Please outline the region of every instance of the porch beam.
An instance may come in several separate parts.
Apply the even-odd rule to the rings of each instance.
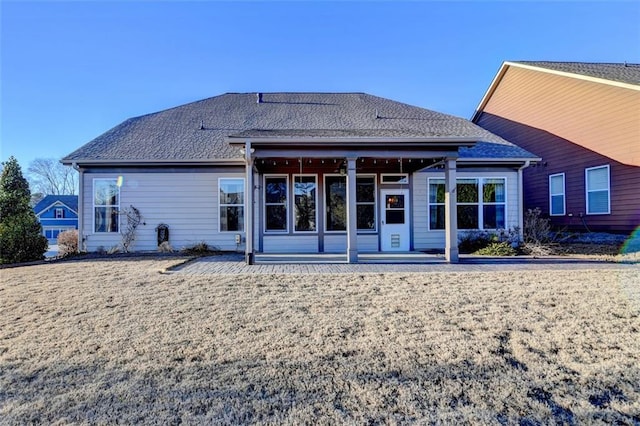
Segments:
[[[347,159],[347,242],[347,263],[358,263],[357,233],[357,212],[356,195],[356,164],[357,158],[351,157]]]
[[[384,159],[394,158],[413,159],[440,158],[457,158],[458,154],[457,151],[437,150],[374,150],[348,151],[337,149],[313,149],[309,150],[301,149],[262,149],[256,148],[253,154],[253,159],[276,158],[316,158],[320,159],[333,158],[353,158],[360,157]]]
[[[445,161],[445,259],[450,263],[458,263],[459,259],[458,240],[457,217],[457,197],[456,182],[457,176],[456,159],[447,158]]]

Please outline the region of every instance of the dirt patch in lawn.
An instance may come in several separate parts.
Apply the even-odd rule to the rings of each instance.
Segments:
[[[157,273],[180,259],[142,259],[74,261],[1,270],[0,292],[0,418],[6,423],[179,423],[370,423],[425,422],[502,424],[597,423],[637,424],[640,420],[640,305],[636,304],[639,270],[394,274],[188,276]]]

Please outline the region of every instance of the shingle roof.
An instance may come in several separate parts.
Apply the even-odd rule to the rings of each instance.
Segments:
[[[227,137],[237,135],[256,137],[262,135],[321,137],[432,137],[473,138],[481,142],[476,148],[461,150],[461,157],[476,158],[536,158],[531,154],[465,119],[362,93],[264,93],[260,104],[255,93],[228,93],[155,113],[129,119],[86,144],[63,159],[65,163],[88,161],[190,161],[240,159],[240,152],[226,142]]]
[[[640,64],[622,63],[596,63],[574,62],[529,61],[513,61],[513,63],[532,66],[587,76],[636,85],[640,85]]]
[[[65,205],[69,208],[76,212],[78,211],[78,195],[47,195],[34,206],[34,213],[38,214],[56,202],[59,201]]]

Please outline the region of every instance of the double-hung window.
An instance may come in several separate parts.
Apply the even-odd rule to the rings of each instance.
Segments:
[[[221,178],[219,181],[219,205],[220,215],[219,219],[221,232],[233,232],[244,231],[244,200],[245,182],[243,178]]]
[[[566,202],[565,201],[565,175],[564,173],[549,175],[549,192],[550,214],[552,216],[560,216],[565,215]]]
[[[585,169],[586,193],[586,210],[587,214],[610,214],[610,172],[609,165],[595,167]]]
[[[287,221],[287,214],[288,194],[287,187],[288,181],[287,176],[265,176],[264,185],[265,215],[265,230],[268,232],[285,232],[288,230]]]
[[[119,231],[120,188],[118,184],[118,179],[113,179],[96,179],[93,181],[94,227],[94,232],[99,233],[118,233]]]
[[[504,178],[461,178],[456,180],[457,190],[457,228],[463,230],[484,229],[503,229],[506,225],[506,182]],[[429,229],[434,230],[445,229],[445,180],[440,178],[430,178],[428,182],[428,199]]]
[[[317,229],[316,213],[317,195],[317,187],[316,176],[312,175],[293,175],[294,183],[295,225],[294,231],[299,232],[315,232]]]
[[[347,217],[346,176],[325,176],[325,191],[326,231],[346,231]],[[357,229],[360,231],[375,231],[376,227],[376,181],[375,176],[356,176],[356,203]]]

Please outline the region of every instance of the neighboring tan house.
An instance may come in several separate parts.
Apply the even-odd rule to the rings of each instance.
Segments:
[[[541,157],[542,161],[524,172],[525,209],[540,208],[556,227],[587,231],[631,232],[640,225],[640,64],[579,63],[569,62],[504,62],[475,112],[471,121]]]
[[[440,250],[451,263],[458,259],[458,230],[497,230],[522,226],[522,169],[537,159],[534,155],[464,119],[361,93],[229,93],[127,120],[65,157],[62,162],[80,171],[80,246],[89,251],[119,245],[125,221],[119,211],[133,205],[143,215],[134,250],[156,250],[160,224],[167,225],[170,246],[178,248],[204,242],[223,250],[244,250],[248,264],[260,253],[345,253],[345,261],[358,262],[358,253]]]
[[[38,202],[34,208],[35,213],[42,226],[43,235],[48,239],[50,243],[55,244],[59,233],[67,230],[78,229],[78,196],[74,195],[48,195]]]

